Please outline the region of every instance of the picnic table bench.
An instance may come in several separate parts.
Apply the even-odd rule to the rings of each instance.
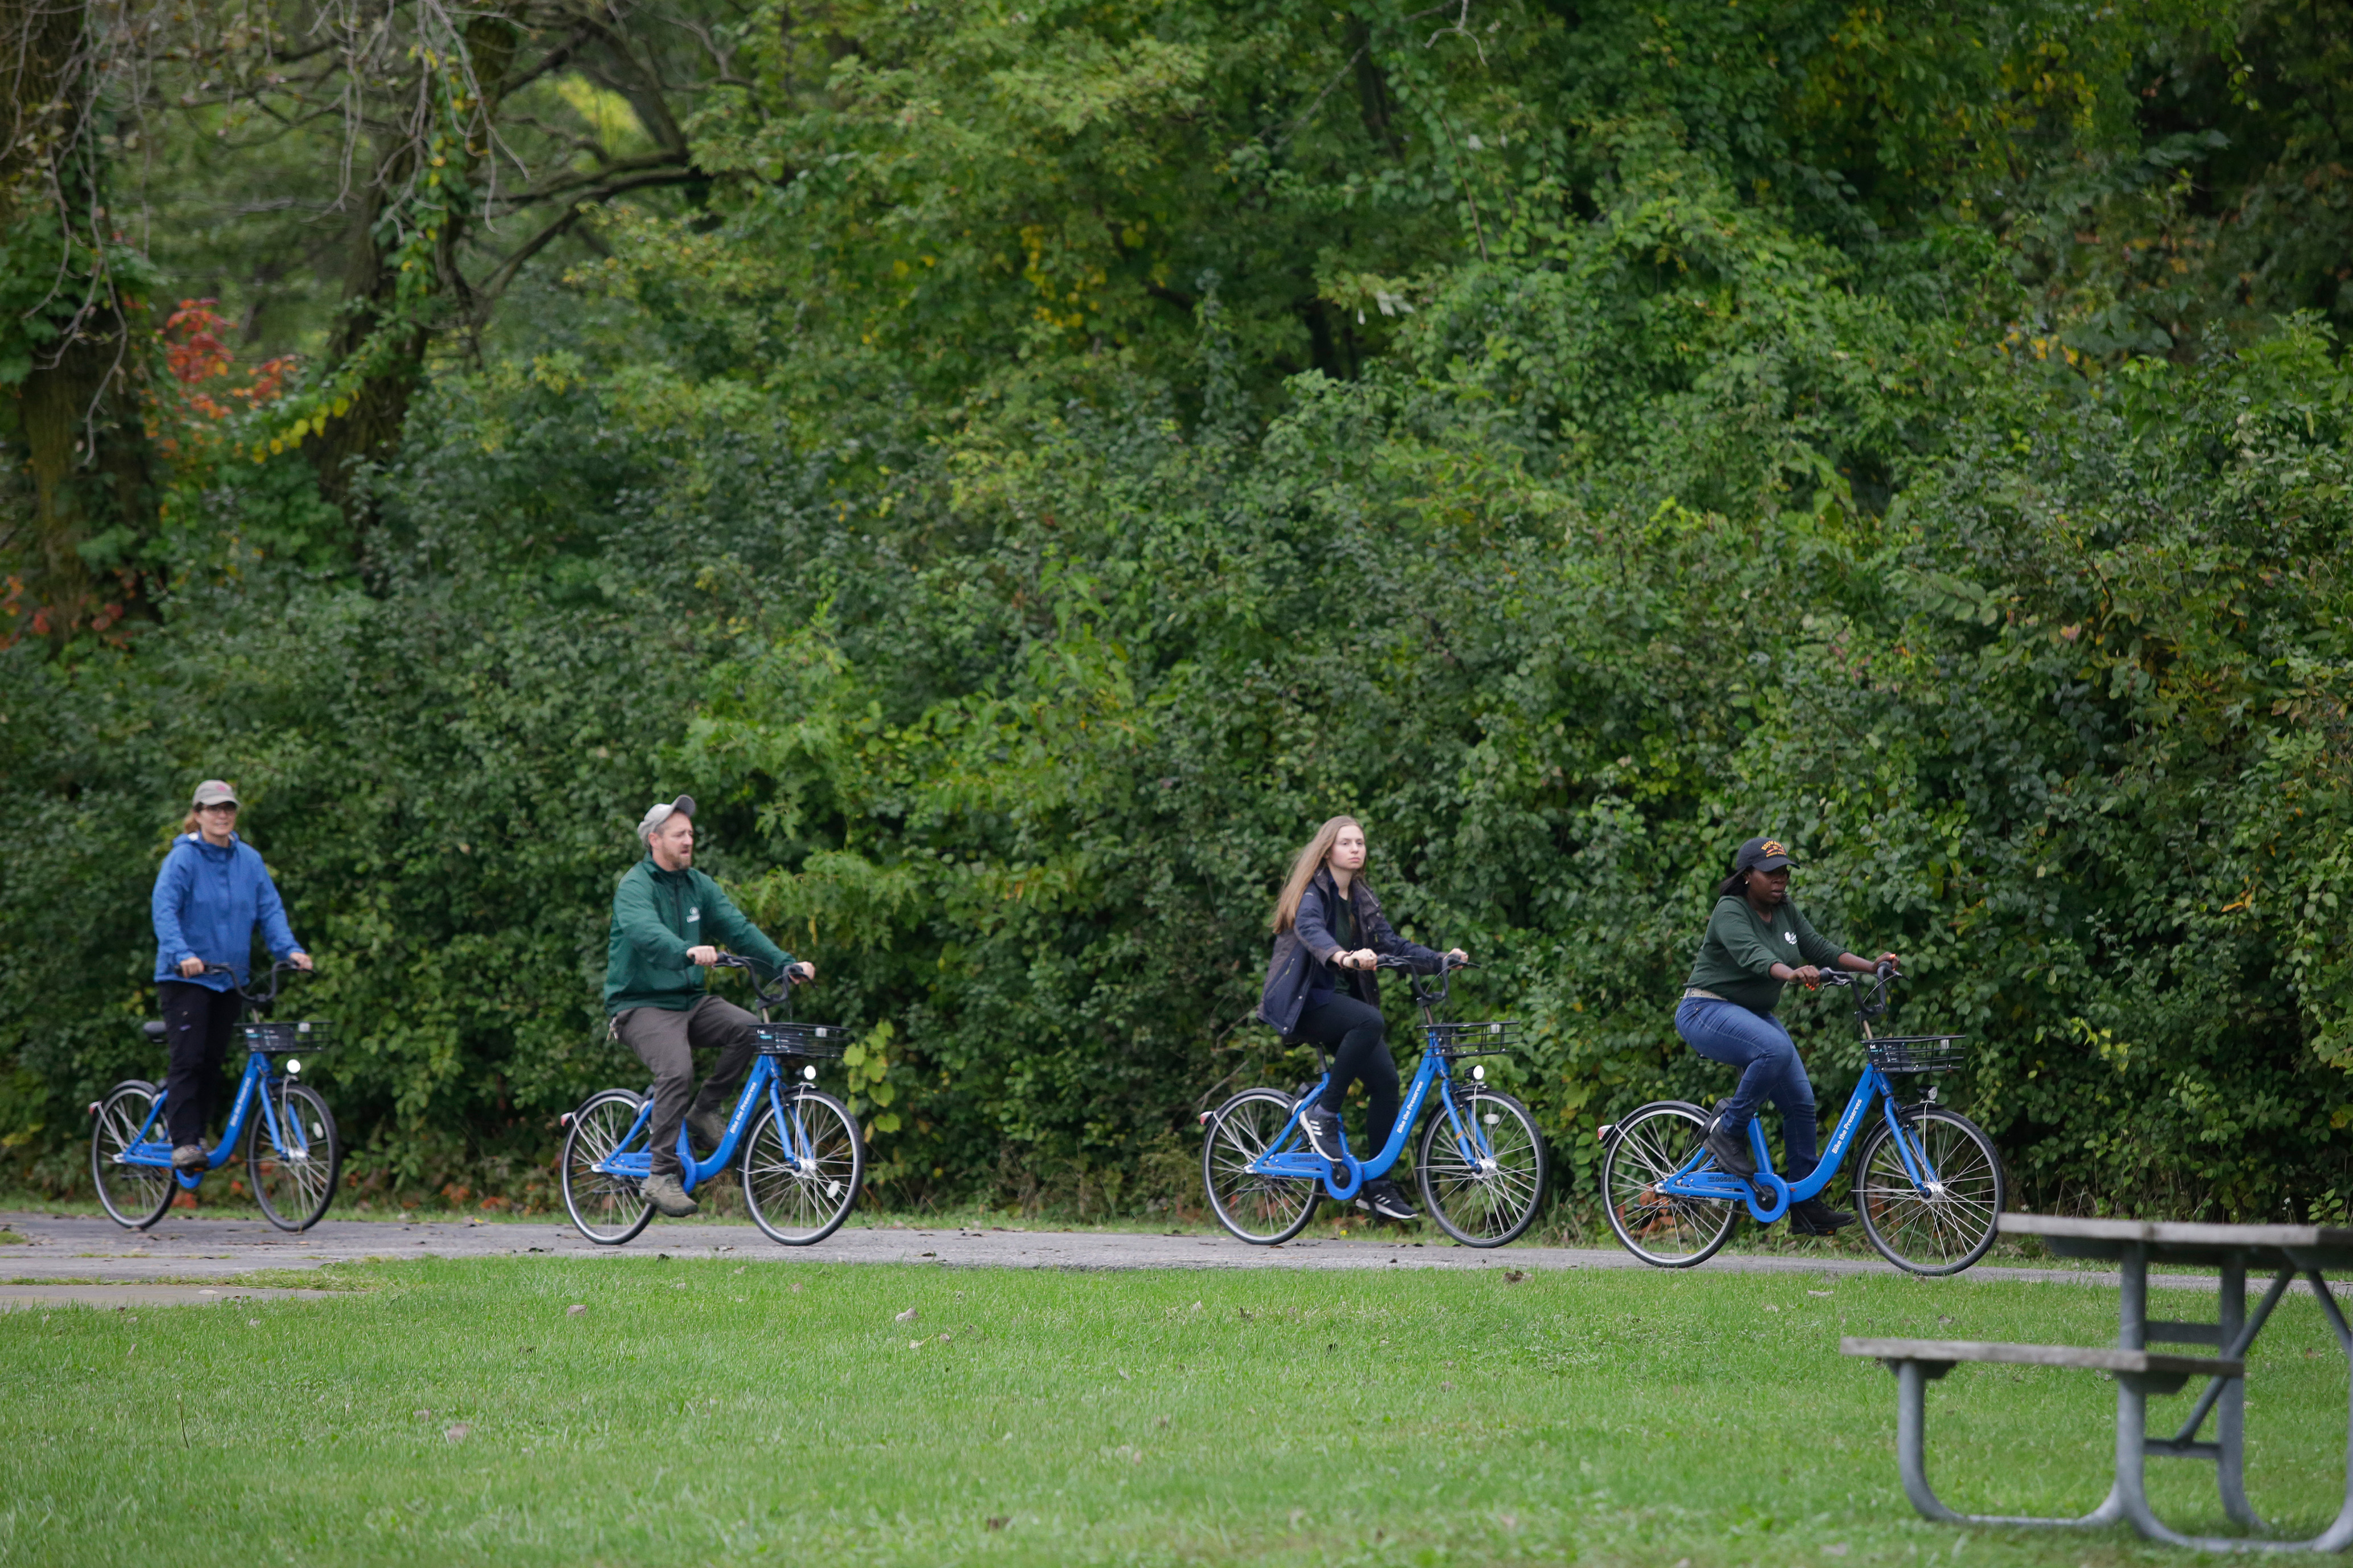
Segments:
[[[2056,1255],[2117,1262],[2121,1282],[2118,1342],[2113,1348],[1853,1337],[1841,1338],[1841,1353],[1881,1361],[1898,1379],[1898,1466],[1907,1498],[1924,1517],[1942,1522],[2010,1526],[2097,1527],[2126,1521],[2147,1538],[2211,1551],[2288,1550],[2337,1551],[2353,1542],[2353,1448],[2349,1448],[2346,1501],[2331,1526],[2308,1541],[2183,1535],[2156,1519],[2147,1497],[2144,1469],[2147,1457],[2194,1458],[2216,1463],[2219,1495],[2227,1517],[2252,1531],[2264,1528],[2242,1489],[2245,1357],[2275,1307],[2297,1277],[2311,1283],[2348,1362],[2353,1362],[2353,1333],[2326,1281],[2327,1269],[2353,1268],[2353,1229],[2299,1226],[2222,1226],[2003,1214],[1998,1221],[2000,1234],[2040,1236]],[[2117,1382],[2115,1479],[2106,1499],[2091,1513],[2074,1519],[1961,1514],[1938,1500],[1927,1479],[1925,1452],[1925,1386],[1962,1363],[2085,1368],[2109,1373]],[[2147,1266],[2151,1260],[2211,1266],[2220,1271],[2216,1322],[2153,1320],[2147,1315]],[[2147,1398],[2179,1392],[2194,1377],[2208,1384],[2173,1437],[2150,1437],[2146,1431]],[[2249,1267],[2275,1273],[2253,1315],[2245,1309]],[[2218,1353],[2200,1355],[2149,1350],[2150,1343],[2209,1345]],[[2210,1414],[2216,1415],[2215,1437],[2202,1442],[2197,1435]]]

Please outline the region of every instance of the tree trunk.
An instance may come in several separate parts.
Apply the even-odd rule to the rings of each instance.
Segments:
[[[406,185],[427,151],[412,140],[388,146],[378,159],[354,236],[343,286],[343,311],[328,344],[326,362],[330,369],[350,359],[389,326],[396,334],[381,368],[358,387],[344,416],[329,419],[323,431],[305,439],[301,449],[317,468],[322,493],[344,514],[353,530],[355,549],[369,520],[364,500],[353,493],[356,466],[386,460],[396,453],[411,401],[422,383],[431,328],[423,321],[399,325],[396,315],[399,276],[379,237],[388,202]],[[517,28],[503,14],[474,17],[464,34],[474,89],[480,93],[481,123],[491,122],[518,46]],[[443,222],[436,250],[436,291],[439,296],[463,295],[466,284],[457,267],[458,246],[470,214],[454,205]],[[469,143],[452,174],[470,178],[488,142]]]
[[[79,626],[108,627],[139,600],[141,581],[126,562],[130,547],[152,533],[154,515],[151,450],[135,395],[142,360],[111,275],[89,276],[82,256],[105,250],[114,237],[104,207],[91,118],[97,71],[81,0],[0,0],[0,80],[10,134],[0,153],[0,229],[13,240],[28,275],[4,280],[10,295],[47,289],[48,299],[0,325],[0,344],[26,368],[10,390],[16,432],[33,486],[29,517],[12,519],[0,545],[16,571],[35,628],[60,639]],[[94,545],[107,553],[95,564],[86,553]]]

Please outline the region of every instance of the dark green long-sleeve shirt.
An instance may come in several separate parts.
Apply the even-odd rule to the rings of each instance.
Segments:
[[[691,1007],[706,992],[707,973],[687,963],[687,952],[696,945],[723,945],[778,970],[795,962],[736,909],[712,879],[691,868],[673,872],[660,869],[649,855],[621,878],[614,899],[604,996],[608,1016],[643,1005],[679,1012]]]
[[[1771,964],[1836,966],[1842,949],[1817,933],[1792,902],[1784,900],[1769,921],[1759,915],[1746,897],[1733,895],[1721,898],[1713,912],[1686,984],[1768,1016],[1776,1009],[1786,983],[1771,977]]]

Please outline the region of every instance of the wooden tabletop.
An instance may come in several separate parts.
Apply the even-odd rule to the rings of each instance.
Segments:
[[[2291,1260],[2319,1267],[2353,1267],[2353,1228],[2296,1225],[2241,1225],[2069,1217],[2006,1212],[1998,1217],[1998,1230],[2004,1236],[2040,1236],[2057,1255],[2117,1260],[2129,1244],[2144,1246],[2152,1260],[2218,1264],[2235,1254],[2275,1267]]]

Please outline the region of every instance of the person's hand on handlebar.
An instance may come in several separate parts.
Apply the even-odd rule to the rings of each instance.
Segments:
[[[715,966],[718,963],[720,955],[716,947],[709,943],[690,947],[686,956],[690,965],[705,967]]]
[[[796,984],[812,984],[817,974],[817,966],[811,961],[800,961],[787,966],[783,973],[787,981]]]
[[[1345,951],[1336,951],[1330,962],[1334,966],[1344,969],[1368,970],[1376,968],[1377,963],[1377,954],[1371,949],[1361,949],[1351,952]]]
[[[300,971],[307,973],[313,971],[313,961],[306,952],[296,950],[288,954],[288,960]]]
[[[179,974],[190,978],[195,978],[202,975],[208,967],[203,958],[192,956],[180,962],[177,967]]]
[[[1457,966],[1469,965],[1470,960],[1467,952],[1458,947],[1448,951],[1443,956]]]

